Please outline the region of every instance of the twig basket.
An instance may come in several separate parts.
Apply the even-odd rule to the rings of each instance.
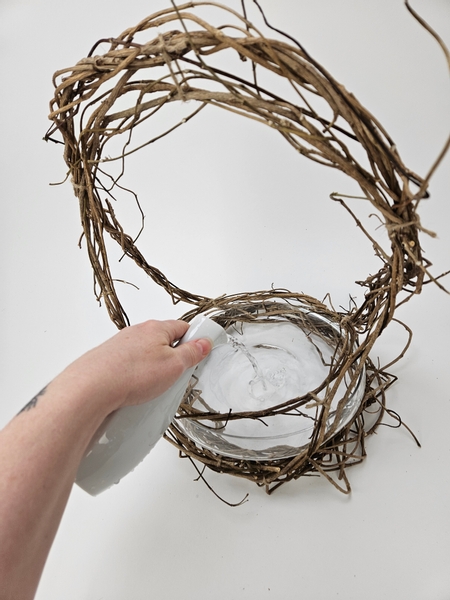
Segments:
[[[339,83],[291,37],[269,39],[247,20],[244,7],[243,15],[213,2],[191,2],[155,13],[116,37],[98,41],[86,58],[54,75],[55,95],[51,102],[51,127],[45,139],[54,141],[57,133],[63,138],[64,156],[75,193],[79,201],[84,237],[95,278],[97,298],[105,303],[109,316],[119,329],[129,324],[127,316],[117,294],[105,244],[107,236],[117,243],[124,255],[167,291],[174,303],[182,301],[195,307],[182,318],[189,320],[199,313],[207,313],[224,326],[251,321],[257,315],[294,319],[308,311],[322,314],[336,324],[346,340],[324,383],[325,397],[322,401],[308,447],[292,458],[264,461],[239,460],[220,455],[193,442],[179,425],[180,419],[205,417],[190,409],[189,392],[166,436],[183,454],[213,470],[246,478],[271,491],[284,482],[312,473],[321,473],[345,493],[351,489],[344,468],[361,461],[365,455],[365,437],[376,429],[385,411],[385,392],[395,378],[373,364],[368,355],[377,339],[393,319],[396,308],[421,291],[425,282],[433,281],[442,286],[429,272],[429,263],[423,258],[419,234],[424,231],[417,213],[420,201],[427,196],[428,182],[437,162],[425,179],[406,168],[393,141],[379,122]],[[188,117],[168,128],[159,138],[169,134],[207,108],[221,109],[252,119],[278,132],[299,154],[324,166],[338,169],[358,183],[363,198],[370,202],[384,224],[390,244],[384,248],[373,238],[340,195],[331,196],[347,210],[368,239],[381,263],[378,271],[359,284],[365,288],[364,302],[346,312],[337,311],[306,295],[275,289],[214,298],[198,295],[176,286],[141,254],[136,240],[124,231],[113,209],[115,193],[122,189],[121,180],[128,155],[158,139],[151,138],[133,147],[133,134],[144,129],[148,119],[156,119],[168,103],[193,101],[195,108]],[[332,385],[352,370],[351,378],[357,378],[365,368],[365,391],[358,412],[342,430],[326,432],[325,424],[334,394]],[[284,98],[258,84],[257,72],[266,71],[290,85],[290,96]],[[198,16],[204,6],[214,7],[227,25],[213,25]],[[313,400],[309,396],[294,399],[281,409],[288,412]],[[208,419],[261,418],[261,414],[208,415]],[[214,59],[224,53],[231,54],[227,71],[214,64]],[[365,426],[365,414],[377,405],[379,413],[370,427]],[[317,98],[325,102],[332,117],[324,116],[314,105]],[[108,155],[111,142],[122,140],[119,154]],[[233,67],[245,61],[251,68],[248,77]],[[267,418],[281,410],[276,406],[262,417]],[[109,48],[102,54],[95,54],[104,43]],[[119,173],[109,169],[119,161]]]

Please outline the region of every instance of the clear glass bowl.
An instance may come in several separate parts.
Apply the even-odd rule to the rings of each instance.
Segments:
[[[331,364],[341,337],[340,327],[322,314],[304,311],[301,327],[288,319],[267,320],[263,318],[247,323],[239,323],[228,328],[229,342],[216,347],[205,361],[201,363],[194,374],[193,390],[184,401],[198,411],[222,413],[253,412],[271,408],[315,390],[323,383],[329,374]],[[177,418],[176,425],[194,442],[221,455],[239,459],[258,461],[274,460],[296,456],[309,444],[319,410],[317,403],[310,402],[286,414],[278,414],[257,419],[248,418],[233,420],[195,420],[188,417]],[[354,366],[340,384],[333,400],[327,422],[327,431],[335,421],[338,402],[349,392],[334,432],[339,431],[352,419],[360,405],[365,390],[365,370],[361,371],[352,390],[347,390],[355,370]],[[324,399],[326,388],[317,394],[317,400]]]

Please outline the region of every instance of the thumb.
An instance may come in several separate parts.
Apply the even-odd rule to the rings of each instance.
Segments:
[[[206,338],[200,338],[202,339],[195,340],[179,345],[176,350],[186,369],[195,366],[209,354],[212,348],[212,344],[210,340]]]

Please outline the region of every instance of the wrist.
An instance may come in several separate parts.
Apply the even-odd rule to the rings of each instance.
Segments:
[[[122,382],[123,378],[114,366],[105,361],[93,360],[90,351],[71,364],[55,378],[54,382],[61,388],[61,393],[68,396],[79,408],[82,413],[93,419],[102,421],[110,414],[122,405],[124,394]]]
[[[94,377],[89,377],[88,373],[81,373],[71,365],[59,374],[47,387],[45,399],[55,419],[61,423],[61,427],[77,433],[80,439],[81,445],[88,443],[95,432],[108,415],[115,410],[117,404],[111,396],[109,386],[105,385]]]

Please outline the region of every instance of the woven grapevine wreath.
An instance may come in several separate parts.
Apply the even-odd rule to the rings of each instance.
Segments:
[[[122,252],[169,294],[174,304],[181,301],[194,306],[183,318],[189,322],[197,313],[206,313],[225,327],[260,318],[288,320],[302,326],[304,315],[310,312],[324,316],[339,328],[341,338],[327,377],[319,389],[264,412],[223,414],[200,413],[192,409],[188,394],[166,436],[184,455],[215,471],[249,479],[270,492],[281,484],[304,475],[321,473],[345,494],[351,490],[345,469],[365,457],[365,438],[377,428],[386,412],[385,392],[396,378],[373,364],[369,357],[372,346],[393,319],[396,308],[420,292],[425,282],[433,281],[442,286],[429,272],[429,263],[423,258],[419,235],[423,230],[416,209],[426,195],[429,179],[446,149],[425,179],[406,168],[394,143],[378,121],[295,40],[269,26],[261,10],[266,26],[276,32],[275,39],[268,39],[246,19],[245,3],[241,14],[214,2],[190,2],[179,6],[173,5],[152,15],[115,38],[99,40],[87,57],[54,75],[55,94],[51,102],[51,126],[45,139],[59,142],[54,134],[62,135],[64,154],[75,194],[78,199],[85,242],[95,279],[97,297],[105,304],[110,318],[119,329],[129,325],[127,315],[118,297],[107,253],[107,238],[113,239]],[[123,190],[120,182],[128,155],[157,140],[152,138],[133,146],[133,133],[144,130],[148,119],[157,119],[165,104],[192,101],[196,109],[158,137],[167,135],[205,109],[223,109],[266,125],[282,136],[299,154],[324,166],[338,169],[357,182],[364,198],[370,201],[387,231],[390,246],[384,249],[364,227],[342,197],[334,196],[355,220],[372,245],[381,265],[378,271],[359,284],[365,288],[363,304],[341,313],[310,297],[280,289],[210,298],[177,287],[142,255],[134,238],[125,232],[114,212],[115,193]],[[309,445],[294,457],[265,461],[237,460],[206,449],[189,439],[178,425],[179,419],[214,420],[253,418],[266,419],[280,413],[289,414],[314,401],[317,405],[317,415]],[[343,429],[326,433],[325,424],[338,386],[345,376],[355,382],[364,368],[366,375],[365,392],[358,412]],[[259,85],[255,72],[267,71],[291,85],[288,100]],[[224,22],[234,23],[215,27],[196,14],[205,7],[217,10]],[[324,101],[333,118],[325,117],[314,106],[314,98]],[[215,66],[214,59],[227,51],[229,70]],[[365,415],[376,407],[377,416],[369,427],[365,423]],[[117,140],[121,141],[119,155],[110,157],[109,148]],[[119,161],[122,167],[119,175],[107,169]],[[242,61],[250,65],[248,77],[242,76]],[[96,54],[100,44],[109,46],[104,54]],[[366,158],[363,165],[356,158],[362,149]],[[241,68],[233,72],[233,59]]]

